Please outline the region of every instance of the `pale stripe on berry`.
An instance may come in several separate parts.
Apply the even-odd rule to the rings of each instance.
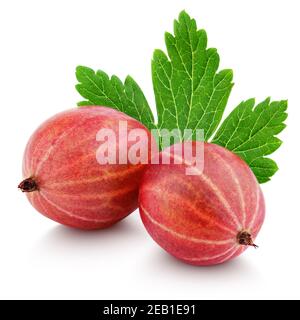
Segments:
[[[253,215],[252,219],[249,225],[249,231],[250,229],[250,232],[253,227],[259,212],[260,202],[261,195],[260,194],[260,190],[259,186],[257,186],[256,193],[256,206],[255,211]]]
[[[58,187],[73,186],[77,185],[95,183],[104,181],[111,178],[116,177],[116,178],[125,176],[130,173],[134,173],[139,171],[139,170],[142,166],[142,164],[138,165],[135,165],[120,171],[109,172],[107,171],[101,176],[96,176],[91,178],[72,180],[66,180],[58,182],[49,183],[49,185],[47,182],[47,189],[57,188]]]
[[[152,217],[148,211],[142,206],[140,206],[143,211],[143,212],[148,219],[155,225],[166,232],[170,233],[173,236],[177,238],[183,239],[191,242],[198,243],[213,245],[223,245],[230,244],[235,242],[233,239],[219,240],[198,239],[198,238],[188,236],[177,232],[160,223]]]
[[[199,210],[189,201],[188,200],[180,199],[180,202],[185,203],[186,206],[190,208],[193,213],[196,216],[201,220],[206,221],[210,220],[209,217],[203,214],[199,214]],[[168,192],[163,190],[155,186],[153,187],[155,188],[143,188],[144,191],[152,193],[153,192],[159,195],[159,196],[164,195]],[[236,230],[230,229],[214,220],[213,221],[214,226],[232,234],[232,235],[236,235]],[[170,193],[169,193],[168,197],[171,202],[172,200],[173,195]],[[174,179],[173,182],[176,183],[176,179]]]
[[[241,250],[241,247],[239,246],[237,246],[235,250],[232,252],[231,253],[231,254],[225,257],[220,261],[218,261],[219,264],[224,262],[228,260],[232,257],[240,250]]]
[[[53,143],[49,148],[43,157],[39,162],[35,171],[35,175],[38,175],[43,165],[49,158],[52,153],[57,147],[60,141],[61,141],[69,135],[86,122],[87,122],[91,119],[89,118],[87,118],[82,121],[78,123],[77,123],[68,130],[59,135],[59,136]],[[89,139],[85,139],[86,142]],[[35,149],[34,152],[37,148],[37,145]],[[33,161],[32,163],[31,167],[33,165]],[[96,135],[95,138],[96,140]]]
[[[176,155],[168,153],[173,159],[176,159],[180,161],[188,166],[190,166],[194,168],[195,172],[199,173],[200,180],[202,177],[202,179],[214,192],[221,203],[223,204],[227,211],[231,216],[236,225],[239,229],[243,229],[239,221],[235,212],[234,212],[221,191],[212,181],[209,177],[208,177],[200,170],[199,170],[192,164],[186,161],[182,158]]]
[[[233,180],[235,184],[239,195],[241,207],[242,215],[243,215],[243,219],[242,223],[243,227],[245,227],[246,219],[246,212],[245,205],[244,196],[240,183],[239,179],[236,173],[230,165],[220,156],[215,153],[214,152],[213,157],[216,156],[217,159],[221,160],[221,161],[225,166],[230,173]]]
[[[237,244],[235,244],[232,246],[227,250],[219,254],[212,256],[207,256],[199,258],[195,258],[179,257],[182,259],[187,261],[200,262],[204,262],[215,259],[222,257],[228,254],[229,252],[230,254],[233,249],[235,254],[237,246]],[[226,258],[227,260],[227,257]]]
[[[59,210],[64,213],[68,216],[72,218],[75,218],[79,220],[90,222],[97,222],[95,223],[102,222],[110,222],[111,220],[111,218],[107,219],[99,219],[83,217],[75,214],[65,209],[51,201],[44,193],[40,191],[39,193],[42,198],[52,206],[58,210]]]
[[[74,199],[78,198],[84,200],[94,200],[114,197],[126,195],[126,194],[134,191],[138,188],[135,186],[124,189],[117,190],[111,191],[98,193],[94,193],[82,194],[83,193],[77,194],[66,193],[58,192],[60,193],[55,193],[51,190],[52,191],[49,191],[45,189],[43,191],[44,195],[46,192],[48,195],[52,195],[59,198],[74,198]]]

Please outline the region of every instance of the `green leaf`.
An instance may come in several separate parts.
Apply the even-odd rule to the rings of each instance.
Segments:
[[[76,69],[76,76],[79,83],[76,86],[77,91],[87,100],[79,102],[77,106],[99,105],[113,108],[125,113],[143,123],[146,127],[150,129],[154,127],[154,121],[152,112],[142,91],[135,81],[129,75],[125,80],[124,85],[118,77],[113,75],[110,79],[106,73],[100,70],[96,72],[90,68],[82,66],[78,66]]]
[[[260,183],[267,182],[270,178],[278,169],[276,162],[264,156],[271,154],[279,148],[282,142],[276,137],[286,126],[284,123],[287,117],[287,100],[270,102],[270,97],[264,101],[260,103],[255,107],[255,99],[250,99],[239,104],[229,115],[225,120],[213,138],[212,142],[221,145],[237,154],[248,163]]]
[[[196,130],[201,128],[204,132],[204,140],[208,141],[214,135],[212,142],[223,146],[236,153],[248,163],[260,183],[268,182],[278,169],[277,165],[273,160],[266,157],[279,148],[281,141],[276,137],[285,127],[287,101],[277,101],[271,102],[269,98],[255,106],[255,99],[247,100],[238,105],[224,121],[216,132],[221,120],[232,88],[233,71],[227,69],[219,71],[219,56],[216,49],[207,47],[207,36],[205,30],[198,30],[195,22],[184,10],[174,22],[174,34],[166,33],[165,38],[167,54],[160,50],[154,50],[152,62],[152,77],[158,120],[155,125],[152,112],[142,91],[135,81],[129,75],[123,84],[117,76],[110,77],[101,70],[96,72],[89,68],[80,66],[75,70],[78,81],[76,88],[85,100],[78,103],[79,106],[94,105],[102,105],[114,108],[126,113],[141,122],[150,129],[159,129],[154,134],[158,141],[160,149],[179,141],[197,139]],[[168,130],[173,132],[174,137],[169,140],[164,141],[164,135],[168,136]],[[184,134],[184,129],[191,129],[190,135]]]
[[[195,129],[203,129],[205,141],[211,136],[217,127],[220,121],[233,85],[232,80],[233,74],[231,70],[225,70],[217,72],[219,64],[219,56],[216,49],[207,49],[207,36],[205,30],[198,30],[195,20],[190,18],[187,13],[184,11],[180,13],[178,21],[174,21],[174,36],[166,32],[165,39],[168,56],[161,50],[155,50],[152,62],[152,76],[158,116],[158,129],[179,129],[182,133],[184,129],[193,129],[193,138],[195,138]],[[185,138],[181,135],[181,141]]]
[[[259,182],[260,183],[264,183],[270,180],[270,177],[274,175],[277,172],[278,168],[277,164],[272,159],[268,158],[261,157],[256,159],[251,162],[251,168],[256,177]]]

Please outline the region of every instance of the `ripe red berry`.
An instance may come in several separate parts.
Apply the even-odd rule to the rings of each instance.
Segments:
[[[100,165],[96,158],[96,153],[101,143],[95,139],[100,129],[105,128],[111,129],[118,137],[119,131],[119,121],[127,122],[128,131],[132,129],[141,129],[146,131],[148,138],[150,134],[144,126],[134,119],[122,113],[110,108],[94,106],[73,109],[58,114],[43,123],[35,132],[30,139],[25,151],[23,163],[23,174],[24,180],[20,183],[19,187],[27,196],[31,204],[41,213],[49,218],[66,225],[84,229],[92,229],[108,227],[126,216],[137,208],[138,185],[145,165],[141,164],[108,164]],[[115,146],[118,153],[120,145],[117,140]],[[128,141],[127,150],[135,143]],[[148,144],[143,146],[148,153]]]
[[[145,173],[140,186],[139,203],[141,218],[148,232],[159,245],[172,255],[188,263],[198,265],[210,265],[222,263],[239,255],[249,246],[255,246],[253,242],[257,235],[264,220],[265,210],[263,195],[254,175],[247,164],[236,155],[224,148],[213,144],[204,143],[204,170],[197,175],[186,175],[186,168],[191,165],[186,163],[180,164],[162,164],[149,166]],[[160,160],[162,155],[169,153],[173,159],[180,156],[173,146],[160,153]],[[194,149],[199,142],[193,142],[190,148]]]

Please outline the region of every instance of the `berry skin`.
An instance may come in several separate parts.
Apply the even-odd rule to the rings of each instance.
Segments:
[[[201,143],[204,148],[204,171],[198,175],[186,175],[186,169],[191,163],[174,164],[173,159],[181,157],[173,145],[160,153],[160,160],[164,154],[171,154],[171,164],[152,165],[147,168],[141,183],[139,195],[139,207],[142,220],[151,237],[166,251],[177,258],[187,263],[195,265],[213,265],[222,263],[239,255],[249,246],[255,246],[253,242],[258,234],[264,220],[265,212],[264,198],[256,178],[247,164],[235,154],[225,148],[209,143]],[[197,143],[200,147],[201,142],[194,142],[190,146],[194,151]]]
[[[84,229],[98,229],[107,227],[122,219],[137,208],[138,187],[145,165],[139,163],[135,165],[131,164],[110,164],[100,165],[96,158],[96,153],[100,143],[96,138],[97,132],[103,128],[112,129],[118,138],[119,128],[119,121],[126,121],[129,129],[141,129],[145,130],[150,140],[150,133],[144,126],[134,119],[122,113],[110,108],[94,106],[73,109],[60,113],[44,122],[32,135],[25,150],[23,162],[23,174],[24,180],[19,184],[19,188],[26,194],[31,204],[41,213],[51,219],[68,226]],[[117,153],[120,146],[117,139],[116,146]],[[128,149],[135,142],[128,142]],[[148,153],[148,145],[145,145],[146,150]]]

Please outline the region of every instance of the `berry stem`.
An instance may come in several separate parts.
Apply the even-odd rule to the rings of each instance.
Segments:
[[[20,188],[22,192],[31,192],[36,191],[38,190],[38,186],[35,180],[31,177],[22,181],[18,186],[19,190]]]
[[[246,231],[242,231],[238,233],[237,238],[238,242],[240,245],[253,246],[254,248],[258,248],[259,247],[255,244],[253,242],[251,234]]]

